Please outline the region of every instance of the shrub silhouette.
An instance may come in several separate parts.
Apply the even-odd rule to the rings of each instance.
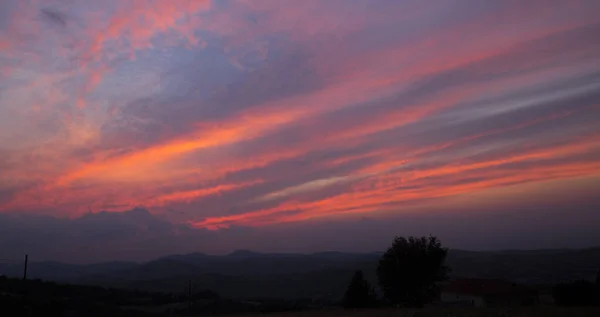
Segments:
[[[570,283],[564,283],[556,285],[553,290],[553,296],[557,305],[566,306],[589,306],[595,304],[595,285],[591,282],[584,280],[581,280]]]
[[[447,249],[442,247],[441,242],[435,237],[396,237],[391,245],[379,260],[377,271],[378,280],[386,300],[392,304],[410,307],[420,307],[432,301],[439,293],[438,282],[446,280],[449,269],[444,263],[447,255]]]
[[[376,303],[376,295],[374,290],[370,283],[364,279],[363,272],[359,269],[354,275],[344,295],[343,302],[343,306],[346,308],[365,308],[374,307]]]

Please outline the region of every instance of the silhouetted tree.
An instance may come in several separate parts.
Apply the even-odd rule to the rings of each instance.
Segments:
[[[364,279],[363,272],[359,269],[354,275],[344,295],[343,304],[345,308],[366,308],[373,307],[376,302],[376,295],[374,290],[370,283]]]
[[[581,280],[571,283],[565,283],[556,285],[553,290],[553,296],[556,304],[563,306],[589,306],[595,304],[595,286],[592,282],[585,280]]]
[[[378,280],[386,300],[393,304],[412,307],[420,307],[432,301],[439,293],[438,282],[446,280],[449,270],[444,264],[447,254],[447,249],[442,247],[441,242],[435,237],[396,237],[391,245],[380,259],[377,270]]]

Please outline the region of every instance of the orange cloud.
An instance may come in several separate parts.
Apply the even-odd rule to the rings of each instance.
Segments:
[[[134,182],[150,168],[154,168],[164,162],[195,151],[232,144],[253,139],[292,123],[308,119],[317,115],[330,112],[362,102],[366,101],[375,96],[388,93],[389,87],[378,87],[379,78],[365,78],[357,82],[349,82],[333,83],[310,95],[303,95],[256,106],[249,111],[243,112],[237,116],[221,123],[207,123],[198,125],[198,131],[189,136],[179,138],[120,157],[89,164],[58,179],[57,184],[62,185],[87,177],[101,179],[128,179]]]
[[[136,181],[143,178],[148,169],[152,169],[169,160],[188,153],[204,149],[226,145],[254,138],[273,128],[292,121],[299,112],[299,109],[291,109],[287,111],[242,115],[238,119],[220,124],[210,124],[199,130],[193,137],[171,140],[164,144],[154,146],[129,154],[119,157],[89,164],[57,180],[56,184],[61,186],[82,178],[123,180]]]
[[[486,189],[523,183],[596,174],[600,173],[600,162],[582,162],[539,164],[541,162],[547,161],[551,162],[561,158],[600,150],[600,136],[594,135],[574,142],[546,148],[529,150],[517,155],[480,162],[457,162],[453,164],[436,168],[417,169],[413,171],[403,168],[392,173],[367,178],[357,183],[352,192],[346,192],[316,201],[300,201],[288,200],[275,207],[224,217],[210,217],[202,221],[195,222],[193,226],[215,228],[233,225],[261,225],[304,220],[340,214],[364,213],[401,208],[402,204],[428,199],[445,197],[479,191]],[[534,162],[538,164],[512,173],[493,169],[499,167],[510,168],[512,163]],[[433,178],[447,177],[443,183],[436,184]],[[475,180],[463,182],[471,178]]]
[[[19,188],[2,210],[55,208],[68,215],[91,206],[143,204],[150,207],[168,208],[170,204],[210,201],[242,191],[242,199],[233,199],[205,212],[213,215],[231,206],[233,201],[243,209],[239,215],[215,216],[193,224],[200,227],[215,228],[231,225],[263,225],[336,215],[390,210],[421,201],[520,183],[597,173],[597,165],[584,158],[599,147],[597,136],[577,139],[584,129],[553,145],[527,148],[521,144],[510,144],[504,153],[489,152],[490,159],[478,159],[469,155],[469,146],[488,137],[497,136],[568,117],[584,121],[585,101],[574,104],[572,109],[517,123],[517,119],[494,130],[476,126],[466,138],[427,134],[439,128],[445,134],[446,122],[436,116],[450,113],[456,121],[486,125],[457,107],[477,103],[486,117],[514,110],[519,105],[497,106],[481,101],[515,97],[529,89],[544,89],[550,81],[582,74],[580,64],[559,62],[566,57],[583,56],[581,63],[592,60],[587,43],[572,49],[577,54],[549,54],[533,58],[547,46],[534,47],[548,36],[574,31],[592,20],[586,16],[554,24],[555,11],[528,5],[517,12],[512,5],[500,5],[504,10],[452,23],[411,35],[397,30],[364,37],[371,31],[389,29],[395,20],[421,21],[429,8],[427,4],[410,4],[408,11],[421,14],[414,17],[404,11],[392,14],[367,10],[343,9],[340,14],[320,1],[302,1],[292,4],[275,1],[235,3],[233,8],[221,4],[211,7],[210,1],[120,1],[110,18],[87,15],[84,39],[74,44],[82,67],[69,72],[23,71],[34,80],[15,96],[41,93],[41,102],[22,102],[40,113],[76,104],[80,109],[66,110],[72,120],[59,129],[50,124],[48,130],[60,129],[61,138],[50,138],[51,131],[37,137],[36,158],[27,160],[27,149],[11,152],[10,171],[0,179],[7,188]],[[182,121],[197,123],[184,134],[156,137],[162,141],[141,147],[137,139],[114,148],[103,142],[103,128],[118,116],[107,118],[86,106],[89,94],[106,88],[103,83],[121,66],[120,60],[133,61],[138,51],[184,46],[186,57],[204,45],[198,35],[208,32],[223,49],[225,58],[235,59],[237,45],[248,45],[260,55],[262,65],[270,66],[269,57],[295,52],[302,56],[315,84],[280,95],[279,81],[286,82],[305,69],[287,65],[228,79],[245,81],[249,90],[266,87],[264,99],[248,105],[247,99],[221,112],[218,121],[197,117]],[[14,49],[18,40],[1,38],[0,47]],[[177,126],[177,122],[149,116],[152,123]],[[53,59],[53,55],[34,54],[42,65]],[[550,48],[570,48],[568,41],[548,43]],[[75,91],[62,88],[77,78]],[[540,163],[532,168],[520,169],[513,165]],[[170,109],[178,107],[169,100],[160,106]],[[185,100],[202,108],[205,101]],[[58,49],[67,59],[71,52],[64,48]],[[521,20],[518,29],[507,22]],[[114,103],[129,104],[133,101],[126,98]],[[232,100],[241,95],[231,89]],[[211,49],[209,63],[216,63]],[[390,100],[398,100],[396,105],[385,104]],[[391,140],[393,131],[400,141]],[[178,98],[188,96],[177,91]],[[501,148],[504,143],[489,144]]]
[[[252,181],[254,182],[249,182],[237,184],[222,184],[212,187],[193,190],[182,191],[161,195],[152,199],[146,200],[139,202],[149,206],[164,206],[169,203],[176,202],[190,202],[197,199],[209,196],[221,194],[221,193],[238,189],[262,183],[262,181]]]

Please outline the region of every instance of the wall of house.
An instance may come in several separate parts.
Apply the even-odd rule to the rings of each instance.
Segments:
[[[449,292],[442,292],[440,295],[440,300],[444,303],[465,302],[471,302],[473,307],[483,307],[485,306],[485,302],[483,298],[479,296],[468,295]]]

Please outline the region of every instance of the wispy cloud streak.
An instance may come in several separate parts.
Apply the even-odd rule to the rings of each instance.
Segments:
[[[41,213],[76,218],[90,209],[120,211],[142,205],[174,222],[210,229],[241,226],[270,227],[280,224],[378,214],[391,217],[412,206],[441,206],[446,199],[514,186],[541,186],[551,180],[569,183],[573,178],[600,174],[600,67],[600,45],[596,38],[600,28],[596,14],[600,9],[598,1],[515,1],[418,3],[395,1],[240,1],[79,1],[70,6],[54,1],[9,1],[1,5],[0,42],[0,211],[10,213]]]

